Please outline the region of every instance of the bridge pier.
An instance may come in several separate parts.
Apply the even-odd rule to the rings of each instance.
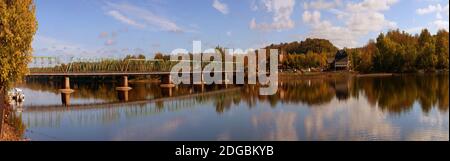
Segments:
[[[161,91],[163,96],[168,97],[172,97],[173,95],[173,88],[169,88],[171,87],[167,88],[163,88]]]
[[[120,101],[125,101],[126,103],[129,99],[129,90],[125,90],[123,91],[119,91],[118,93],[118,97]]]
[[[63,81],[64,81],[62,89],[60,89],[61,95],[61,100],[63,105],[65,106],[69,106],[70,104],[70,96],[74,91],[74,90],[70,88],[70,78],[68,76],[64,76]]]
[[[116,87],[116,90],[121,91],[128,91],[132,89],[133,88],[129,87],[128,80],[128,76],[123,76],[122,79],[122,86],[120,87]]]
[[[61,93],[61,97],[62,103],[64,106],[69,106],[70,104],[70,97],[71,93]]]
[[[69,94],[74,92],[74,90],[70,88],[70,78],[67,76],[65,76],[63,82],[64,80],[64,84],[62,88],[61,90],[60,88],[60,92],[62,93]]]
[[[116,87],[116,89],[118,92],[118,96],[119,100],[124,101],[125,101],[125,102],[129,100],[128,94],[130,90],[133,90],[131,89],[133,88],[129,87],[128,80],[128,76],[123,76],[122,79],[122,86],[120,87]]]
[[[171,88],[175,87],[175,85],[172,80],[172,78],[170,74],[163,74],[165,75],[161,75],[161,83],[160,87],[165,88]]]

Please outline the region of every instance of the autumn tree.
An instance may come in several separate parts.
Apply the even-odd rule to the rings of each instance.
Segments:
[[[28,72],[27,64],[31,61],[32,55],[32,45],[33,38],[37,29],[37,23],[35,13],[35,5],[33,0],[0,0],[0,82],[1,92],[5,92],[13,82],[22,80],[23,76]]]
[[[448,32],[445,30],[439,30],[435,36],[435,50],[437,57],[437,68],[440,69],[448,69],[449,67],[449,32]]]
[[[427,29],[424,29],[420,34],[418,39],[419,47],[420,47],[419,54],[417,61],[418,68],[423,69],[429,70],[434,69],[437,64],[438,58],[435,53],[436,51],[436,47],[434,43],[434,39],[433,38]]]
[[[355,68],[357,70],[366,73],[371,72],[373,69],[373,57],[377,51],[378,50],[374,41],[371,40],[365,47],[363,47],[359,53],[359,62]]]
[[[159,52],[157,53],[155,53],[154,59],[161,60],[164,58],[163,54]]]

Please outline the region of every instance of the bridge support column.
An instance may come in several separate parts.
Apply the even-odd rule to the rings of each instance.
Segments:
[[[173,88],[169,87],[170,88],[163,88],[161,91],[163,96],[168,97],[172,97],[173,95]]]
[[[71,93],[61,93],[61,97],[62,103],[64,106],[69,106],[70,104],[70,97]]]
[[[118,96],[119,100],[124,101],[128,101],[129,99],[128,94],[130,90],[133,90],[131,89],[133,88],[129,87],[128,80],[128,76],[123,76],[122,79],[122,86],[120,87],[116,87],[116,89],[118,92]]]
[[[161,83],[160,87],[165,88],[171,88],[175,87],[175,84],[173,82],[170,74],[163,74],[165,75],[161,75]]]
[[[67,76],[65,76],[63,81],[64,81],[62,89],[60,89],[60,92],[66,94],[70,94],[74,92],[74,90],[70,88],[70,78]]]
[[[70,88],[70,78],[67,76],[65,76],[63,81],[64,81],[62,89],[60,89],[61,95],[61,100],[63,105],[65,106],[69,106],[70,104],[70,96],[74,91],[74,90]]]
[[[129,87],[128,82],[128,76],[123,76],[122,79],[122,86],[120,87],[116,87],[116,90],[120,91],[124,91],[126,90],[128,91],[132,89],[133,88]]]
[[[125,91],[119,91],[118,93],[118,97],[120,101],[125,101],[125,102],[129,100],[129,91],[127,90],[123,90]]]

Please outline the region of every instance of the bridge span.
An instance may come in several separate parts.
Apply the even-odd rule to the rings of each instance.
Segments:
[[[171,72],[33,72],[26,75],[26,77],[62,77],[63,85],[60,90],[63,104],[67,106],[70,104],[70,96],[75,90],[70,88],[70,77],[83,77],[106,76],[117,76],[122,77],[121,85],[115,88],[119,93],[124,96],[123,100],[128,101],[128,91],[133,89],[129,86],[128,79],[129,76],[140,76],[155,75],[160,76],[161,84],[159,85],[163,88],[169,88],[169,92],[171,96],[171,88],[176,87],[176,86],[173,82]],[[192,84],[199,85],[204,88],[204,72],[179,72],[176,74],[189,74],[191,79]],[[226,86],[229,84],[233,84],[233,77],[231,77],[231,81],[229,75],[235,76],[235,73],[241,73],[243,72],[229,71],[218,71],[214,74],[222,74],[222,78],[221,83]],[[200,82],[193,82],[193,75],[200,74]]]

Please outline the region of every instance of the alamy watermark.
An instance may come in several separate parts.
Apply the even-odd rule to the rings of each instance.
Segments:
[[[247,84],[260,85],[260,95],[272,95],[276,93],[278,89],[278,49],[272,49],[268,50],[264,49],[249,49],[245,50],[239,49],[223,49],[223,51],[215,49],[207,49],[202,52],[201,41],[193,41],[193,50],[190,54],[186,49],[176,49],[171,52],[170,61],[177,63],[172,67],[170,73],[172,81],[175,85],[184,84],[204,84],[208,85],[215,84]],[[100,62],[106,60],[123,60],[119,57],[81,57],[70,57],[69,59],[60,57],[35,57],[34,63],[29,67],[53,67],[67,63],[70,71],[70,64],[77,62]],[[140,59],[138,61],[148,60],[146,59]],[[244,81],[247,77],[247,82]]]
[[[248,49],[244,51],[241,49],[224,49],[224,51],[216,49],[207,49],[202,52],[201,41],[193,41],[193,51],[191,56],[186,49],[176,49],[172,51],[170,59],[178,62],[171,70],[171,76],[173,83],[177,85],[180,84],[205,84],[209,85],[214,84],[245,84],[245,74],[247,74],[247,84],[257,84],[261,86],[259,93],[261,95],[272,95],[276,93],[278,89],[278,49],[272,49],[269,50],[263,49],[256,50],[252,49]]]

